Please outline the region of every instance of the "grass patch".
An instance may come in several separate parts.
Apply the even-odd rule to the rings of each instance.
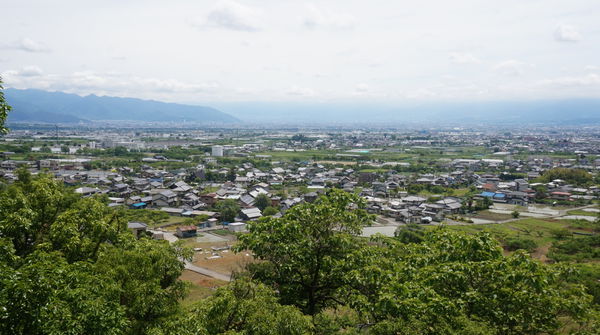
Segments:
[[[598,216],[598,213],[585,211],[583,210],[570,210],[572,211],[567,211],[567,214],[570,215],[587,216]]]
[[[215,230],[209,231],[213,234],[221,236],[234,235],[232,232],[226,229],[217,229],[219,230]]]
[[[569,231],[586,232],[585,229],[572,226],[570,220],[559,220],[528,218],[519,220],[507,223],[497,224],[471,225],[454,225],[448,226],[449,229],[467,232],[468,233],[477,233],[483,231],[489,233],[497,239],[504,245],[509,239],[520,238],[527,238],[535,241],[540,246],[546,245],[558,240],[554,235],[554,232],[561,229],[568,229]]]
[[[513,218],[512,215],[508,214],[497,213],[491,212],[488,210],[482,210],[484,211],[480,211],[475,214],[470,216],[470,217],[475,218],[489,220],[495,221],[499,221],[508,220]]]
[[[188,294],[182,301],[182,305],[185,307],[189,306],[200,300],[204,299],[212,295],[218,287],[226,285],[226,282],[211,278],[197,273],[189,270],[184,270],[182,274],[179,279],[183,281],[188,283]]]

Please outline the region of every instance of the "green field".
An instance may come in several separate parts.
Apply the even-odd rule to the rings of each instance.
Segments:
[[[452,230],[456,230],[471,233],[475,233],[483,231],[488,232],[497,239],[502,242],[515,237],[532,239],[540,246],[546,245],[557,240],[553,233],[554,231],[562,229],[567,229],[572,232],[589,233],[585,227],[574,225],[572,220],[559,220],[545,219],[527,218],[519,220],[501,224],[467,225],[452,225],[447,227]],[[578,235],[572,235],[575,237]]]
[[[567,214],[570,215],[588,216],[598,216],[598,213],[584,211],[582,210],[571,210],[573,211],[568,211]]]

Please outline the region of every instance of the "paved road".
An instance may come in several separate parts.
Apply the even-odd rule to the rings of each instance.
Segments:
[[[208,269],[207,268],[199,267],[191,263],[186,261],[185,264],[185,269],[210,277],[228,282],[231,281],[231,277]]]
[[[185,269],[213,278],[225,281],[231,281],[231,277],[227,275],[222,274],[203,267],[199,267],[191,263],[192,262],[185,261]],[[173,233],[162,231],[149,230],[152,232],[158,232],[163,233],[164,239],[172,243],[178,241],[178,237],[173,234]]]

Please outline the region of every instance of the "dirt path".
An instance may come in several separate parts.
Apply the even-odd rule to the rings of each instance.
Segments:
[[[541,246],[534,251],[531,255],[531,256],[540,260],[540,261],[545,263],[549,261],[547,257],[548,252],[551,246],[551,244],[549,244]]]

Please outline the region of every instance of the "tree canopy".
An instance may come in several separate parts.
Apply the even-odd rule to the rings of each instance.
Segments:
[[[240,210],[240,207],[236,201],[232,199],[227,199],[218,202],[216,206],[217,210],[219,210],[220,214],[220,218],[222,222],[233,222],[235,218],[238,214]]]
[[[266,218],[249,225],[249,234],[241,236],[237,250],[249,249],[261,261],[248,267],[253,278],[278,290],[280,303],[295,306],[307,315],[312,315],[315,333],[337,332],[383,334],[531,334],[556,332],[568,322],[579,325],[584,329],[593,329],[594,311],[591,300],[584,288],[571,280],[575,273],[570,267],[544,265],[521,250],[505,257],[498,242],[486,233],[470,235],[441,228],[432,230],[410,229],[400,230],[396,239],[378,236],[368,239],[358,236],[371,217],[362,210],[363,204],[359,197],[335,189],[314,203],[301,205],[288,210],[282,218]]]
[[[267,207],[271,205],[271,199],[265,194],[262,193],[258,195],[257,196],[255,200],[255,206],[261,210],[262,211]]]
[[[443,227],[428,229],[413,227],[399,229],[396,237],[375,236],[368,238],[360,236],[364,226],[371,224],[373,217],[365,211],[365,201],[358,196],[334,189],[315,201],[294,206],[280,218],[266,217],[248,224],[249,233],[240,235],[235,251],[251,252],[258,261],[250,264],[246,271],[236,274],[232,282],[187,309],[180,304],[186,289],[179,279],[188,253],[183,247],[145,238],[137,239],[126,229],[124,212],[114,211],[95,198],[82,198],[47,175],[31,176],[26,170],[19,170],[17,182],[0,191],[0,334],[265,334],[477,334],[481,335],[554,334],[567,330],[579,334],[593,334],[599,326],[597,307],[581,282],[580,270],[591,293],[597,298],[596,267],[572,267],[561,264],[548,265],[533,259],[523,250],[504,255],[499,243],[487,233],[469,234],[451,231]],[[583,243],[593,252],[597,241],[591,238],[576,244],[566,241],[553,249],[552,255],[568,255]]]
[[[184,265],[179,259],[190,256],[185,250],[167,243],[145,239],[138,240],[128,231],[122,214],[114,211],[95,198],[82,198],[47,175],[32,176],[25,170],[19,170],[19,181],[0,192],[0,299],[0,333],[7,334],[143,334],[162,319],[178,312],[178,300],[185,295],[185,286],[178,280]]]
[[[544,172],[540,178],[541,181],[546,182],[550,182],[557,179],[563,180],[570,184],[581,185],[585,185],[593,182],[593,176],[589,173],[583,169],[567,168],[554,168]]]
[[[2,78],[0,76],[0,135],[8,133],[8,129],[4,126],[9,112],[11,111],[11,106],[6,102],[3,90],[2,82]]]
[[[370,217],[364,209],[364,201],[357,196],[338,190],[331,190],[327,196],[319,198],[313,205],[309,203],[293,207],[281,218],[267,217],[254,224],[249,224],[249,234],[241,235],[237,250],[251,249],[257,259],[267,261],[251,267],[259,279],[278,288],[283,303],[296,305],[309,315],[313,315],[336,301],[344,284],[342,278],[351,262],[346,258],[357,245],[357,241],[354,237],[362,232],[362,227],[370,223]]]

